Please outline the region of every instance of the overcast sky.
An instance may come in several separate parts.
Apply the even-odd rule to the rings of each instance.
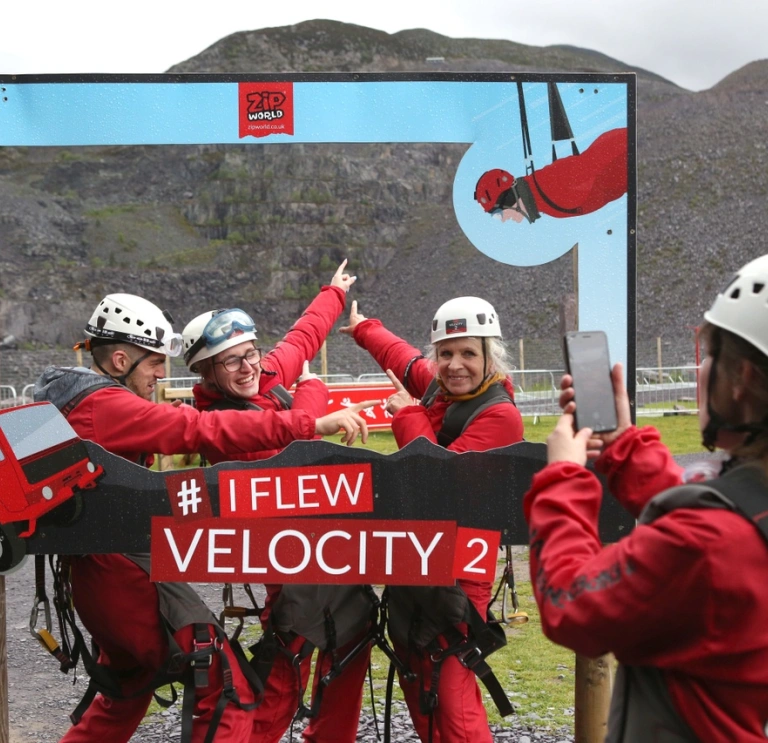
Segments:
[[[705,90],[748,62],[768,58],[768,0],[521,0],[444,0],[437,2],[406,0],[343,2],[336,0],[218,0],[208,3],[173,0],[131,0],[122,3],[103,0],[42,0],[23,2],[6,0],[0,13],[0,73],[22,74],[87,73],[162,73],[232,33],[292,24],[323,17],[392,32],[421,27],[450,37],[503,39],[538,46],[569,44],[601,52],[623,62],[655,72],[690,90]]]

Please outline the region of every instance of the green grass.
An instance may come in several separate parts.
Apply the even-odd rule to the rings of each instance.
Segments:
[[[659,416],[639,416],[637,423],[639,427],[650,425],[658,429],[662,440],[669,448],[673,455],[687,454],[703,451],[697,415],[675,415]],[[525,440],[543,444],[558,420],[557,416],[542,416],[535,420],[527,415],[524,419]],[[367,446],[357,442],[355,446],[367,448],[387,454],[397,451],[397,445],[391,431],[387,430],[370,432]],[[339,442],[339,436],[330,436],[325,439],[332,442]]]
[[[669,448],[673,455],[687,454],[703,451],[697,415],[681,415],[659,416],[639,416],[637,422],[638,427],[650,425],[658,429],[664,444]],[[545,416],[538,419],[535,425],[532,418],[524,418],[526,440],[536,442],[546,442],[547,437],[554,427],[557,420],[557,416]]]

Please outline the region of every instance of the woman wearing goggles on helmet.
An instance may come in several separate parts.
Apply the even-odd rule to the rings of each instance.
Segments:
[[[386,410],[393,416],[392,430],[400,448],[421,436],[454,452],[482,451],[522,441],[523,431],[522,419],[514,403],[506,350],[502,343],[498,317],[491,303],[476,297],[459,297],[443,304],[432,317],[430,344],[424,354],[383,327],[380,321],[366,318],[352,302],[349,325],[340,329],[371,354],[393,382],[396,391],[388,400]],[[456,616],[467,616],[473,606],[484,623],[493,588],[490,582],[459,580],[457,587],[388,587],[389,633],[398,655],[417,676],[416,680],[399,679],[415,727],[422,741],[431,741],[436,730],[442,743],[489,743],[492,739],[476,675],[455,656],[446,657],[437,667],[427,646],[451,644],[446,635],[457,631],[466,636],[468,629],[463,623],[453,624]],[[453,419],[460,418],[468,406],[480,403],[459,431],[444,425],[450,408]],[[436,695],[437,703],[430,716],[422,711],[422,689]]]
[[[615,432],[594,434],[587,428],[574,433],[573,414],[578,405],[569,375],[563,376],[560,402],[564,412],[547,442],[549,465],[535,476],[523,504],[531,535],[530,570],[545,634],[554,641],[592,658],[611,651],[619,661],[606,742],[659,740],[729,742],[765,741],[768,730],[768,599],[764,588],[768,567],[768,424],[768,254],[744,266],[717,296],[698,333],[707,350],[698,379],[699,423],[705,447],[723,449],[728,459],[702,461],[686,471],[677,464],[653,426],[634,427],[620,364],[613,368],[612,378],[619,425]],[[585,467],[588,460],[607,478],[611,493],[640,523],[632,533],[611,546],[600,544],[597,520],[603,490],[595,474]]]
[[[185,360],[190,370],[201,375],[202,381],[193,388],[197,407],[203,411],[224,410],[306,411],[316,418],[319,434],[335,433],[341,427],[345,429],[344,443],[352,444],[359,432],[365,442],[368,429],[359,411],[380,401],[371,401],[325,416],[329,395],[326,385],[309,370],[309,359],[313,359],[345,306],[346,294],[356,278],[344,272],[346,260],[276,347],[264,355],[257,346],[257,332],[253,319],[240,308],[206,312],[191,321],[184,330]],[[299,693],[297,672],[305,689],[311,672],[312,652],[300,654],[310,634],[319,651],[324,650],[323,635],[316,641],[317,625],[325,626],[324,609],[333,612],[339,658],[358,643],[368,626],[371,605],[363,586],[292,586],[267,585],[267,601],[260,618],[266,630],[277,628],[291,635],[286,651],[302,659],[297,670],[286,653],[278,652],[267,679],[262,704],[254,711],[253,740],[278,743],[296,713]],[[315,743],[328,742],[353,743],[356,739],[369,651],[367,647],[323,691],[319,714],[311,718],[303,736]],[[281,448],[267,448],[246,453],[234,450],[228,458],[236,460],[263,459],[277,454]],[[315,673],[315,682],[330,670],[331,655],[320,652]],[[208,458],[214,464],[225,459],[219,455]],[[287,390],[299,378],[293,397]],[[301,606],[300,618],[290,607]]]
[[[336,271],[329,285],[324,287],[281,341],[272,351],[263,355],[257,347],[257,332],[254,320],[241,308],[207,311],[189,322],[183,331],[184,359],[189,369],[202,377],[202,382],[193,388],[196,404],[199,410],[247,409],[264,410],[303,410],[313,415],[326,434],[336,418],[345,432],[343,442],[351,445],[361,431],[367,437],[367,428],[357,413],[363,408],[358,405],[347,409],[353,415],[345,416],[345,410],[326,416],[328,395],[326,386],[309,371],[309,361],[316,356],[331,329],[343,310],[346,302],[346,295],[356,278],[344,272],[346,259]],[[280,448],[237,454],[237,459],[247,460],[264,459],[277,453]],[[286,391],[298,380],[294,397]],[[211,462],[221,461],[215,454]]]

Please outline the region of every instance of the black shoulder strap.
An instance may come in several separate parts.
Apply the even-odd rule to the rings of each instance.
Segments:
[[[453,403],[447,408],[441,429],[437,435],[437,443],[445,448],[455,441],[478,414],[490,406],[501,403],[514,403],[510,394],[502,384],[494,383],[485,392],[469,400]]]
[[[275,399],[279,402],[283,409],[290,410],[293,404],[293,398],[287,389],[283,385],[279,384],[271,388],[267,394]]]
[[[409,375],[413,365],[416,361],[426,358],[420,354],[410,359],[405,368],[403,376],[403,385],[405,389],[410,391],[409,388]],[[435,384],[436,387],[436,381]]]
[[[741,466],[730,471],[726,474],[706,484],[724,495],[734,506],[734,510],[752,521],[759,530],[764,538],[768,542],[768,479],[761,468],[750,466]]]
[[[112,383],[106,382],[102,384],[95,384],[85,389],[78,393],[60,408],[60,411],[65,418],[67,418],[74,408],[84,399],[90,395],[107,387],[114,386],[120,386],[116,383]]]
[[[431,407],[434,403],[440,391],[440,389],[436,379],[433,379],[428,386],[421,398],[421,404],[427,408]]]
[[[261,411],[264,409],[256,404],[246,400],[233,400],[229,398],[222,398],[214,402],[204,410],[208,411],[235,410],[252,410]],[[290,410],[293,403],[293,398],[284,386],[279,384],[270,389],[266,395],[275,399],[284,410]]]

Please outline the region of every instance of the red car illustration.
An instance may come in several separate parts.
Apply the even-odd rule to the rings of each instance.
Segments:
[[[11,557],[6,553],[22,539],[34,534],[38,519],[72,498],[77,490],[93,488],[104,471],[102,466],[93,463],[84,444],[55,406],[49,403],[34,403],[0,412],[0,526],[0,565]],[[69,520],[77,513],[77,506],[71,503],[67,509]]]

